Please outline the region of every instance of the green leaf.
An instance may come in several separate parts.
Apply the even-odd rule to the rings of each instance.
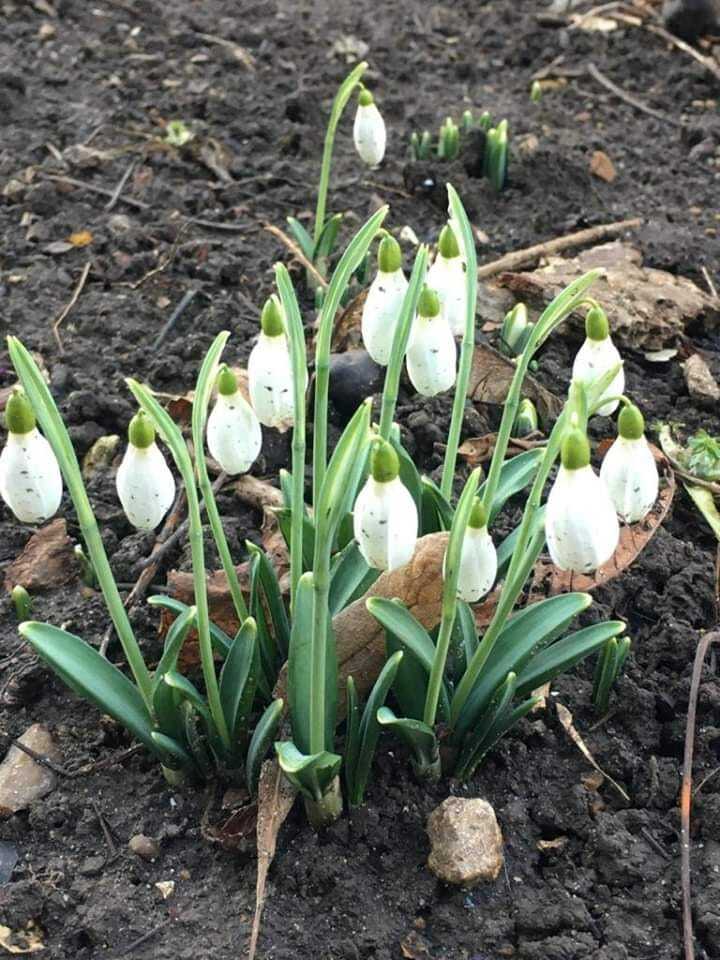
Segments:
[[[346,732],[344,758],[344,772],[347,792],[350,797],[354,791],[354,778],[357,765],[360,743],[360,726],[361,718],[359,701],[353,677],[348,675],[346,683]]]
[[[313,582],[312,573],[306,573],[299,580],[293,615],[288,662],[288,699],[294,739],[303,753],[309,752],[312,685]]]
[[[313,263],[324,260],[330,257],[334,249],[340,225],[343,218],[343,214],[335,214],[326,220],[313,251],[311,259]]]
[[[313,520],[308,516],[304,514],[303,521],[302,567],[303,573],[312,570],[315,544],[315,528]],[[289,551],[290,547],[292,514],[291,509],[283,507],[274,511],[280,529]]]
[[[386,655],[387,659],[400,649],[405,655],[398,668],[393,685],[393,694],[403,715],[414,719],[421,720],[423,715],[428,682],[429,672],[421,663],[419,659],[390,631],[385,630]]]
[[[163,673],[154,689],[153,700],[153,707],[156,724],[160,732],[179,741],[183,741],[184,733],[184,726],[180,707],[183,702],[179,692],[162,681]]]
[[[514,554],[521,528],[519,524],[497,547],[497,559],[498,563],[497,578],[498,581],[503,578],[507,571]],[[529,543],[532,542],[535,533],[540,530],[544,530],[544,523],[546,506],[542,505],[535,513],[529,532]],[[544,544],[544,539],[539,545],[539,551],[541,551]]]
[[[389,440],[398,455],[399,463],[399,475],[402,482],[412,496],[417,508],[419,517],[421,512],[423,493],[421,477],[414,462],[404,447],[401,441],[399,425],[393,424],[390,431]]]
[[[456,775],[465,779],[477,766],[486,752],[486,744],[494,742],[497,737],[497,732],[502,726],[505,720],[517,688],[517,674],[511,671],[497,687],[476,725],[465,738],[462,749],[455,768]]]
[[[256,675],[258,665],[257,632],[254,618],[248,617],[238,631],[220,675],[220,697],[223,710],[232,741],[236,741],[246,734],[255,695]]]
[[[369,567],[362,555],[356,542],[353,540],[336,556],[331,575],[329,599],[330,616],[334,616],[355,600],[364,594],[380,575],[380,571]]]
[[[138,689],[124,674],[97,651],[83,640],[75,635],[51,625],[28,620],[19,626],[19,632],[31,645],[36,652],[58,675],[74,691],[97,706],[123,726],[135,737],[155,752],[155,744],[152,737],[153,728],[150,716]]]
[[[518,696],[524,696],[561,673],[566,671],[590,654],[602,647],[607,640],[622,633],[626,629],[623,621],[607,621],[584,628],[553,644],[535,657],[531,661],[518,675]]]
[[[250,562],[250,588],[249,607],[256,624],[258,655],[257,684],[262,697],[268,702],[271,698],[273,689],[282,660],[278,653],[275,637],[267,622],[266,608],[263,602],[259,571],[259,558],[251,555]]]
[[[443,495],[440,489],[429,477],[423,476],[421,480],[422,499],[421,526],[420,534],[424,535],[429,533],[449,530],[452,524],[454,510]]]
[[[275,569],[267,555],[256,545],[250,541],[246,541],[246,546],[250,555],[258,558],[258,577],[271,619],[278,649],[282,658],[286,660],[289,647],[290,626],[286,609],[282,598],[282,594]]]
[[[185,739],[192,757],[203,777],[207,780],[217,774],[215,756],[219,756],[224,764],[229,758],[226,750],[219,737],[215,736],[215,751],[211,752],[205,725],[201,725],[201,718],[191,701],[185,700],[181,705]]]
[[[283,714],[284,704],[282,699],[272,700],[257,722],[248,748],[246,764],[246,781],[248,789],[251,795],[255,795],[259,778],[262,763],[274,739]]]
[[[209,727],[213,727],[213,722],[205,699],[190,680],[176,671],[170,670],[164,674],[162,682],[178,692],[179,695],[193,705],[205,720]]]
[[[478,645],[478,633],[472,609],[465,601],[458,601],[453,636],[457,636],[459,649],[461,654],[458,658],[460,671],[464,671],[465,667],[472,657]]]
[[[383,706],[378,710],[377,720],[380,725],[387,727],[399,736],[410,750],[416,764],[421,767],[430,767],[438,758],[438,745],[436,735],[432,729],[420,720],[409,718],[398,718],[390,708]]]
[[[498,686],[511,671],[518,675],[536,652],[538,647],[547,645],[563,633],[575,617],[590,606],[592,602],[591,595],[584,593],[570,593],[552,597],[526,607],[510,618],[500,633],[477,682],[461,710],[454,733],[455,742],[460,742],[470,728],[476,725],[479,717],[487,708]]]
[[[164,766],[174,770],[194,768],[194,764],[190,755],[178,741],[158,731],[153,731],[152,736],[155,751],[159,756]]]
[[[187,612],[191,608],[182,602],[166,595],[154,595],[149,597],[147,602],[153,606],[158,606],[174,613],[179,616]],[[220,628],[211,622],[210,625],[210,636],[213,648],[223,659],[226,657],[232,643],[231,638]]]
[[[359,407],[347,425],[336,445],[329,463],[320,492],[320,497],[317,509],[317,535],[330,544],[334,540],[340,519],[351,511],[354,503],[355,495],[364,467],[366,448],[369,437],[369,423],[371,408],[369,402],[363,402]]]
[[[359,734],[359,746],[355,768],[352,774],[353,791],[349,793],[349,804],[356,806],[362,803],[370,772],[372,762],[380,732],[380,726],[377,720],[377,712],[384,704],[393,682],[399,665],[403,657],[403,651],[398,651],[386,662],[369,695],[361,720]]]
[[[280,487],[283,498],[283,504],[286,509],[292,509],[293,497],[292,474],[288,469],[280,469],[279,476]]]
[[[520,492],[532,482],[544,454],[544,448],[536,448],[522,453],[504,462],[500,471],[498,484],[492,506],[489,511],[489,524],[493,521],[510,497]],[[478,495],[482,500],[486,490],[487,480],[478,489]]]
[[[275,747],[281,769],[290,782],[307,797],[315,802],[319,802],[338,774],[342,761],[339,755],[324,751],[311,755],[304,754],[297,749],[293,742],[275,742]]]
[[[311,236],[304,226],[294,217],[288,216],[286,220],[289,230],[305,256],[308,260],[313,261],[314,247],[315,246]]]
[[[195,627],[196,619],[196,607],[189,606],[179,614],[170,627],[166,636],[163,654],[152,677],[153,694],[155,694],[163,676],[168,670],[175,670],[180,652],[189,631]]]

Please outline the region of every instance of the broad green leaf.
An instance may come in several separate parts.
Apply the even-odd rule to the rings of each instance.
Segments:
[[[313,580],[312,573],[306,573],[299,580],[293,615],[288,662],[288,700],[294,738],[303,753],[308,753],[310,748],[310,728],[312,684]]]
[[[313,261],[314,247],[315,246],[311,236],[304,226],[294,217],[288,216],[286,220],[289,230],[305,256],[308,260]]]
[[[461,753],[456,765],[456,774],[461,777],[467,777],[475,768],[484,754],[484,744],[494,742],[494,737],[505,721],[517,688],[517,674],[511,670],[494,692],[490,700],[473,730],[469,732],[464,741]]]
[[[279,764],[288,780],[310,799],[319,802],[339,772],[342,760],[339,755],[324,751],[311,755],[302,754],[292,742],[275,742],[275,747]]]
[[[166,735],[158,731],[153,731],[152,736],[155,751],[159,756],[164,766],[174,770],[194,768],[194,763],[191,756],[177,740]]]
[[[222,669],[219,682],[221,703],[230,735],[233,743],[246,734],[255,695],[256,677],[258,666],[257,633],[255,621],[250,617],[244,621],[236,636]]]
[[[330,615],[334,616],[356,599],[364,594],[380,575],[380,571],[368,566],[359,549],[357,543],[353,540],[335,557],[331,575],[329,602]]]
[[[344,760],[344,772],[348,796],[352,796],[354,792],[354,780],[360,745],[360,725],[361,719],[359,701],[353,677],[348,675],[346,685],[346,730]]]
[[[266,610],[263,600],[261,582],[259,571],[259,559],[256,555],[250,557],[250,586],[249,609],[255,621],[257,634],[258,659],[257,680],[259,690],[264,700],[270,700],[272,692],[282,660],[278,652],[275,636],[267,621]]]
[[[282,699],[272,700],[257,722],[248,747],[246,766],[246,781],[249,792],[254,796],[256,792],[262,763],[274,739],[283,714],[284,704]]]
[[[270,615],[278,649],[283,659],[287,657],[289,645],[290,626],[277,575],[273,565],[267,555],[256,545],[250,541],[245,542],[250,555],[258,557],[258,572],[259,580]]]
[[[419,720],[423,717],[429,674],[416,655],[390,631],[385,630],[386,657],[388,658],[401,649],[405,654],[398,668],[392,688],[393,694],[403,715],[410,718]]]
[[[173,622],[166,635],[164,651],[152,678],[153,694],[156,691],[164,674],[171,669],[176,669],[178,657],[189,631],[195,627],[196,617],[196,607],[190,606],[185,609]]]
[[[165,672],[162,682],[166,684],[178,692],[181,697],[193,705],[205,720],[209,727],[213,727],[213,722],[211,718],[206,700],[191,681],[183,675],[173,670]]]
[[[410,718],[398,718],[390,708],[383,706],[378,710],[377,720],[380,725],[387,727],[399,736],[402,741],[408,746],[416,763],[422,767],[427,767],[433,764],[438,754],[438,746],[437,739],[433,730],[421,720]]]
[[[179,741],[183,741],[184,729],[182,714],[180,708],[182,698],[179,692],[162,681],[163,673],[154,688],[153,699],[153,707],[155,719],[159,732]]]
[[[227,751],[219,737],[215,734],[212,752],[208,739],[207,729],[209,725],[208,721],[201,725],[201,718],[194,706],[188,699],[181,704],[185,738],[189,751],[202,775],[206,780],[217,775],[216,764],[216,758],[224,769],[228,760],[234,767],[234,758],[228,757]],[[209,732],[214,732],[214,726]]]
[[[170,611],[179,616],[185,613],[189,609],[189,606],[180,601],[166,595],[155,595],[148,598],[147,602],[151,605],[161,607]],[[231,638],[211,621],[210,626],[210,637],[214,649],[223,659],[226,657],[232,642]]]
[[[445,498],[439,488],[429,477],[423,476],[421,480],[422,502],[420,535],[425,535],[429,533],[449,530],[452,524],[454,510]]]
[[[314,521],[306,514],[303,518],[303,532],[302,565],[303,573],[312,570],[315,544],[315,530]],[[291,527],[292,513],[290,509],[283,507],[274,511],[280,530],[288,548],[290,550]]]
[[[489,511],[489,524],[493,521],[510,497],[521,491],[530,484],[534,477],[544,453],[544,449],[539,448],[526,451],[504,462],[500,472],[498,484],[493,503]],[[478,496],[482,499],[485,493],[487,481],[479,487]]]
[[[327,219],[323,226],[322,231],[314,247],[311,258],[312,262],[316,263],[317,261],[326,259],[330,257],[335,246],[339,228],[343,218],[343,214],[335,214]]]

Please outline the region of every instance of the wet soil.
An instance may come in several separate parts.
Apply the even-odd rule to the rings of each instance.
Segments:
[[[634,238],[648,263],[705,284],[702,267],[718,277],[720,134],[713,77],[688,57],[636,27],[594,34],[538,23],[535,2],[372,3],[99,0],[95,3],[2,0],[0,197],[0,325],[41,355],[81,456],[101,434],[123,433],[132,410],[122,378],[134,375],[169,393],[190,389],[203,352],[219,329],[232,329],[231,359],[244,362],[256,331],[258,306],[271,290],[273,261],[289,255],[262,224],[311,217],[325,115],[346,66],[342,45],[367,43],[371,82],[391,130],[388,156],[381,168],[367,175],[352,152],[347,118],[338,137],[331,205],[345,213],[345,236],[381,201],[390,201],[392,227],[410,224],[421,240],[434,240],[445,216],[431,181],[443,185],[447,170],[407,168],[408,135],[469,107],[509,118],[513,144],[508,189],[498,196],[457,163],[451,175],[484,239],[479,261],[587,226],[639,215],[645,222]],[[382,743],[366,805],[318,837],[295,811],[284,829],[271,873],[259,956],[271,958],[484,960],[517,957],[523,960],[672,960],[680,956],[678,797],[691,667],[698,638],[715,623],[715,539],[680,491],[666,523],[633,568],[598,592],[588,618],[626,618],[634,646],[609,716],[600,722],[590,706],[591,665],[559,681],[553,696],[568,706],[595,760],[628,792],[629,802],[590,768],[558,723],[552,703],[500,743],[471,783],[419,787],[392,742]],[[233,854],[208,843],[200,831],[207,794],[172,790],[143,752],[123,756],[130,744],[121,731],[71,695],[19,645],[11,609],[3,600],[0,634],[4,673],[1,730],[5,743],[36,721],[48,723],[68,765],[122,759],[77,778],[60,777],[54,793],[0,825],[2,839],[16,845],[20,859],[0,893],[0,922],[15,930],[37,923],[49,960],[235,958],[245,951],[254,901],[255,869],[252,848]],[[698,957],[720,958],[720,775],[720,678],[712,658],[700,687],[695,772],[693,875]],[[470,892],[443,887],[427,872],[426,816],[449,792],[485,797],[495,806],[506,840],[506,867],[496,883]],[[666,419],[720,433],[719,414],[690,400],[678,362],[659,365],[629,354],[628,387],[652,421]],[[90,489],[117,578],[132,582],[153,538],[132,532],[118,509],[111,475],[98,474]],[[109,622],[99,597],[75,584],[36,596],[34,614],[100,642]],[[420,402],[404,391],[398,411],[409,447],[427,472],[439,466],[449,414],[447,401]],[[567,70],[582,70],[592,60],[608,77],[684,126],[640,114],[582,74],[530,105],[530,76],[562,55]],[[220,503],[238,561],[246,536],[259,540],[261,517],[228,494]],[[577,343],[558,337],[540,360],[540,378],[562,394]],[[159,147],[165,120],[184,119],[212,154]],[[30,534],[1,510],[0,565],[16,557]],[[274,438],[252,472],[272,479],[288,458],[287,440]],[[86,287],[60,328],[62,350],[50,331],[90,259]],[[157,839],[161,853],[149,863],[127,850],[128,839],[140,832]],[[134,616],[149,659],[158,649],[154,617],[143,609]],[[612,184],[589,175],[593,151],[605,150],[618,171]],[[467,411],[465,436],[492,428],[496,410]],[[151,346],[182,297],[195,293],[158,350]],[[717,374],[719,343],[701,330],[696,335]],[[88,246],[57,246],[81,230],[93,234]],[[0,354],[0,387],[13,382],[6,354]],[[121,197],[109,211],[105,205],[132,163]],[[530,133],[539,138],[535,152],[520,154],[519,142]],[[168,568],[188,565],[182,546],[167,558]],[[175,880],[174,894],[165,901],[154,884]],[[66,503],[71,535],[79,533]]]

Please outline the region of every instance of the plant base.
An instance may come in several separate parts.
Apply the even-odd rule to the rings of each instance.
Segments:
[[[305,809],[309,821],[315,829],[321,829],[330,825],[341,816],[343,804],[339,777],[335,777],[330,786],[319,802],[306,797],[304,799]]]
[[[442,773],[442,767],[439,755],[438,756],[433,760],[425,763],[421,763],[416,760],[412,760],[412,767],[415,774],[416,778],[422,782],[427,782],[436,783],[441,779]]]

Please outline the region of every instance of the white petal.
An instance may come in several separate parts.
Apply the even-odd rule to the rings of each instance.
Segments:
[[[617,546],[619,537],[619,526],[614,507],[606,487],[590,466],[573,470],[561,466],[547,501],[545,524],[547,544],[553,563],[560,569],[588,574],[604,564],[613,554]]]
[[[601,467],[600,476],[606,486],[619,517],[626,523],[633,523],[641,520],[649,513],[657,498],[659,489],[659,479],[655,459],[644,436],[633,440],[618,436],[606,454]]]
[[[439,253],[427,274],[427,285],[437,292],[444,317],[448,323],[454,336],[462,336],[465,330],[467,295],[465,268],[461,256],[447,259]]]
[[[588,383],[593,381],[623,361],[610,336],[601,341],[597,341],[586,338],[574,360],[572,374],[573,378]],[[625,376],[622,366],[618,373],[603,394],[601,398],[621,395],[625,388]],[[620,400],[615,400],[600,407],[596,412],[601,416],[607,416],[613,413],[618,406]]]
[[[451,388],[455,382],[456,374],[456,345],[451,329],[442,315],[429,319],[418,315],[414,320],[406,357],[408,373],[415,389],[424,396],[433,396]]]
[[[392,343],[404,296],[408,286],[408,282],[402,269],[390,273],[379,271],[372,282],[363,308],[361,326],[363,342],[368,353],[375,362],[381,365],[387,365],[391,351]]]
[[[251,402],[260,423],[266,426],[286,430],[293,422],[294,413],[292,367],[286,336],[282,334],[270,338],[261,332],[257,343],[251,352],[248,362],[248,383]]]
[[[207,428],[207,439],[209,452],[227,474],[234,475],[247,472],[260,453],[262,442],[261,428],[256,413],[237,390],[233,395],[218,394],[217,399],[208,419]]]
[[[368,564],[376,569],[391,570],[406,564],[414,553],[418,528],[418,515],[414,500],[399,478],[386,483],[380,483],[370,477],[358,495],[353,512],[354,535],[363,556]]]
[[[384,120],[376,105],[373,103],[365,106],[359,105],[354,120],[353,136],[356,149],[362,160],[371,167],[377,166],[383,160],[386,144],[386,129]]]
[[[476,602],[488,593],[494,583],[497,573],[497,555],[495,547],[486,527],[479,529],[467,527],[462,547],[457,589],[457,596],[468,603]]]
[[[62,495],[62,478],[57,461],[50,445],[37,429],[24,434],[9,433],[7,443],[0,456],[0,495],[19,521],[26,523],[39,523],[51,517],[59,508]]]
[[[129,443],[117,473],[116,480],[117,492],[127,518],[134,527],[143,530],[152,530],[157,527],[171,506],[175,496],[175,480],[159,448],[154,442],[148,448],[139,449]]]

